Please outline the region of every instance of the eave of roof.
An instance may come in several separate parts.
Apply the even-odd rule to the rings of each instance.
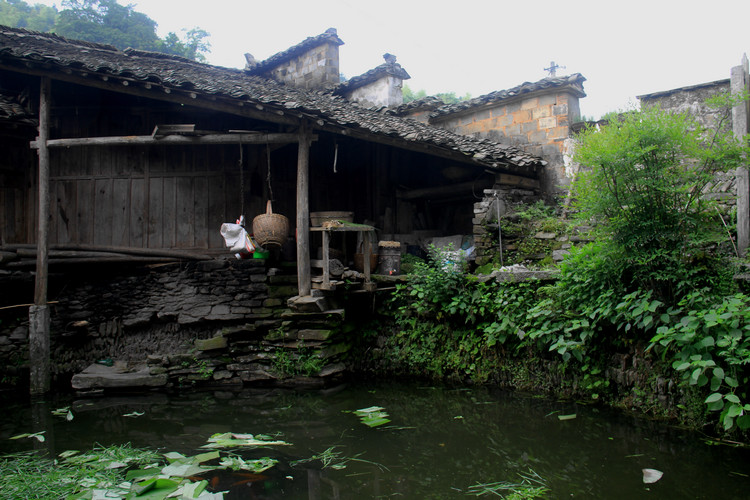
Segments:
[[[365,108],[327,91],[308,91],[280,84],[268,79],[248,75],[242,70],[213,66],[176,57],[131,50],[122,51],[110,46],[65,39],[56,35],[0,26],[0,67],[46,75],[80,84],[200,106],[207,100],[214,109],[246,115],[251,112],[269,121],[280,123],[297,123],[301,120],[311,120],[320,129],[371,140],[409,149],[428,150],[437,155],[451,154],[457,159],[524,175],[535,175],[546,162],[519,149],[490,141],[456,134],[412,120]]]

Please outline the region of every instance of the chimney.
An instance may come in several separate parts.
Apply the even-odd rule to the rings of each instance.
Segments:
[[[403,101],[403,95],[402,91],[403,81],[411,77],[396,61],[396,56],[389,53],[383,55],[385,63],[359,76],[355,77],[344,83],[336,90],[337,94],[344,95],[347,99],[358,102],[367,107],[380,106],[392,107],[401,105]]]
[[[321,89],[338,85],[340,79],[338,47],[344,43],[338,36],[336,28],[330,28],[322,34],[314,37],[310,37],[298,44],[274,55],[263,61],[257,63],[251,54],[245,54],[246,60],[245,73],[261,76],[297,87],[308,89]]]

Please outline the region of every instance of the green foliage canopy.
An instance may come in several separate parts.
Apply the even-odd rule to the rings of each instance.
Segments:
[[[402,90],[404,103],[410,102],[427,97],[427,92],[423,89],[416,91],[412,90],[408,85],[403,85]],[[471,99],[471,95],[467,93],[463,96],[459,96],[454,92],[445,92],[436,94],[435,97],[439,98],[446,104],[451,104],[466,100]]]
[[[633,112],[615,116],[601,131],[591,127],[582,134],[574,158],[584,169],[577,183],[578,207],[586,217],[602,222],[616,241],[629,251],[648,251],[668,245],[683,245],[702,228],[700,223],[707,204],[701,196],[702,190],[718,170],[728,170],[737,166],[739,148],[730,147],[731,143],[718,137],[721,132],[714,132],[712,138],[706,138],[706,133],[688,115],[667,113],[656,108],[649,108],[639,112]]]
[[[62,4],[63,10],[58,12],[55,8],[39,5],[31,6],[20,0],[0,1],[0,24],[47,32],[54,32],[65,37],[112,45],[120,49],[131,47],[136,49],[160,52],[181,56],[192,60],[205,61],[205,55],[210,51],[209,32],[196,27],[185,31],[183,38],[171,31],[163,40],[156,33],[157,23],[145,14],[134,10],[132,5],[123,6],[112,0],[63,0]]]
[[[740,164],[745,147],[724,130],[705,130],[687,115],[670,113],[654,108],[612,116],[608,124],[601,129],[589,128],[582,135],[574,156],[582,170],[576,183],[577,207],[582,218],[596,223],[600,232],[625,261],[625,281],[631,291],[641,288],[652,290],[663,300],[673,304],[679,300],[679,288],[699,256],[705,256],[710,245],[727,240],[715,208],[703,196],[703,188],[713,179],[716,172],[734,169]]]
[[[44,32],[48,32],[53,30],[58,13],[56,8],[38,4],[32,6],[27,4],[21,0],[6,0],[0,2],[0,24],[10,26],[17,27]]]
[[[157,44],[156,23],[145,14],[134,11],[133,6],[121,6],[114,0],[64,0],[62,4],[65,9],[59,13],[55,28],[56,33],[69,38],[81,38],[89,41],[113,45],[118,48],[123,49],[129,47],[144,50],[154,50]]]

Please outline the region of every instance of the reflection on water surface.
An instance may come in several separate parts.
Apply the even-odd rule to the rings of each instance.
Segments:
[[[0,422],[0,453],[32,448],[32,440],[8,441],[12,435],[46,430],[47,442],[35,444],[56,453],[71,449],[86,450],[97,444],[129,444],[194,455],[213,433],[232,432],[278,436],[292,446],[236,451],[244,458],[272,457],[280,463],[259,475],[217,473],[208,478],[217,489],[230,489],[226,498],[291,499],[364,498],[467,498],[471,485],[519,480],[519,474],[539,474],[550,491],[547,498],[623,499],[646,498],[671,499],[698,498],[745,499],[750,491],[749,450],[705,444],[700,435],[604,409],[477,388],[431,387],[411,384],[377,383],[347,385],[324,390],[253,389],[240,392],[211,392],[104,397],[72,400],[62,398],[32,407],[4,400],[5,413]],[[383,406],[392,422],[376,428],[366,427],[352,411],[373,406]],[[663,470],[663,478],[654,484],[643,484],[643,468]],[[70,405],[75,418],[70,422],[52,415],[51,410]],[[321,460],[305,460],[328,451],[326,469]]]

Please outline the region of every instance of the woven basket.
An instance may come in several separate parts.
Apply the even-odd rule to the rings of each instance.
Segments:
[[[286,242],[289,231],[289,222],[288,218],[282,215],[273,213],[270,199],[267,203],[266,213],[256,216],[253,220],[252,226],[254,239],[262,246],[274,245],[281,246]]]

